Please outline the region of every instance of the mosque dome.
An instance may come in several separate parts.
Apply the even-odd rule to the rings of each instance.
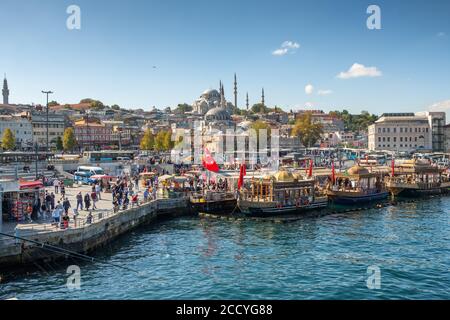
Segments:
[[[251,126],[252,122],[247,120],[243,120],[245,121],[240,122],[237,126],[244,130],[248,130]]]
[[[294,182],[295,178],[296,179],[294,175],[292,173],[285,170],[280,170],[282,171],[278,171],[274,176],[277,182]]]
[[[208,121],[226,121],[231,120],[231,117],[227,110],[224,108],[219,107],[215,107],[207,112],[205,115],[205,120]]]
[[[367,168],[359,166],[360,165],[355,165],[348,170],[348,174],[353,175],[362,175],[369,174],[369,172]]]
[[[220,98],[220,94],[217,90],[213,89],[207,89],[209,90],[205,90],[201,95],[201,97],[206,98],[204,99]]]

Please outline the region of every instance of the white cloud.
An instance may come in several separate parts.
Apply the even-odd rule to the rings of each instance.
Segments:
[[[337,75],[338,78],[342,79],[346,79],[362,77],[378,77],[382,75],[382,72],[375,67],[366,67],[363,65],[358,63],[354,63],[347,72],[342,72]]]
[[[309,95],[313,93],[314,89],[313,85],[309,84],[305,86],[305,93]]]
[[[429,111],[440,111],[445,112],[450,111],[450,100],[446,100],[444,101],[438,102],[428,107]]]
[[[320,95],[329,95],[333,93],[333,91],[331,90],[325,90],[321,89],[319,90],[318,90],[317,94]]]
[[[445,37],[446,35],[446,33],[444,32],[438,32],[437,35],[437,37]]]
[[[284,41],[281,45],[281,47],[277,49],[272,52],[272,55],[278,56],[282,56],[288,53],[295,53],[296,51],[300,46],[300,44],[296,42],[290,41]]]

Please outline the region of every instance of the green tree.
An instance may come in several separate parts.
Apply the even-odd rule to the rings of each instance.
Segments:
[[[307,112],[299,117],[296,122],[293,129],[292,134],[294,136],[298,136],[305,147],[313,147],[320,138],[323,131],[321,123],[316,123],[312,121],[311,113]]]
[[[154,146],[155,142],[155,138],[151,130],[149,129],[147,129],[144,134],[140,142],[140,149],[143,150],[151,150]]]
[[[63,142],[61,136],[58,136],[56,140],[56,148],[58,151],[62,151],[64,149]]]
[[[77,143],[75,137],[73,128],[66,128],[64,132],[63,139],[63,149],[66,151],[72,151],[74,147],[75,147]]]
[[[168,151],[172,149],[174,146],[174,141],[172,141],[172,133],[169,129],[169,131],[166,131],[165,133],[163,142],[164,150]]]
[[[177,108],[174,111],[174,113],[179,114],[184,114],[185,112],[189,112],[193,110],[193,108],[192,106],[185,103],[181,104],[178,104]]]
[[[51,101],[48,103],[49,107],[55,106],[60,104],[58,102],[53,100],[54,101]]]
[[[1,145],[3,149],[8,150],[13,150],[15,147],[16,141],[15,136],[11,129],[10,128],[6,128],[3,134],[2,141]]]
[[[163,131],[159,131],[156,136],[155,138],[155,142],[154,147],[157,151],[162,151],[164,150],[165,132]]]
[[[117,111],[120,110],[120,106],[116,104],[115,104],[111,106],[111,110],[112,109]]]

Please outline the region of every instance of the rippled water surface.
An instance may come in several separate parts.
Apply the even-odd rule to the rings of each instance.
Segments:
[[[308,216],[291,223],[275,223],[246,221],[234,222],[218,220],[203,220],[190,217],[161,222],[129,233],[99,252],[96,257],[136,270],[136,273],[99,263],[78,263],[81,269],[81,289],[69,290],[66,285],[67,277],[65,264],[40,264],[41,270],[16,277],[7,283],[0,284],[0,298],[39,299],[381,299],[450,299],[450,228],[449,224],[450,196],[416,203],[404,203],[397,206],[342,214],[331,214],[323,216]],[[381,272],[381,289],[371,289],[367,288],[368,266],[378,266]]]

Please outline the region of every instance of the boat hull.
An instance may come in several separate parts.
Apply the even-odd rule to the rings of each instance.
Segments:
[[[332,192],[332,191],[328,193],[328,197],[332,203],[338,204],[349,205],[353,205],[357,204],[377,201],[384,200],[389,197],[389,192],[387,191],[377,193],[367,194],[354,194],[347,192]]]
[[[328,203],[327,198],[322,198],[324,199],[317,200],[307,205],[293,206],[292,205],[279,207],[274,203],[266,203],[266,206],[259,203],[254,204],[254,203],[244,201],[239,203],[240,212],[246,216],[261,217],[269,217],[287,215],[298,215],[303,214],[309,211],[314,210],[321,209],[327,207]]]
[[[424,184],[422,185],[416,184],[394,183],[387,183],[388,190],[390,191],[392,195],[396,196],[407,197],[417,197],[433,195],[438,195],[443,193],[447,193],[447,188],[445,184],[440,185],[436,186]]]
[[[237,203],[236,199],[229,199],[227,200],[214,201],[198,202],[191,202],[191,209],[196,213],[203,212],[201,213],[218,214],[228,214],[234,212],[236,212],[237,208]]]

